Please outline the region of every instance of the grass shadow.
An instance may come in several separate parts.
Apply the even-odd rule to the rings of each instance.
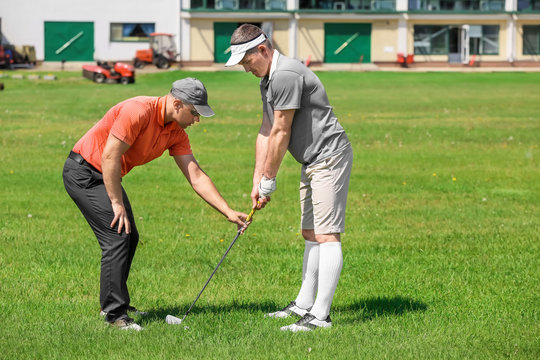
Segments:
[[[284,305],[269,301],[257,302],[244,302],[235,300],[229,303],[220,305],[210,304],[198,305],[198,303],[192,308],[188,316],[204,313],[212,313],[217,314],[235,312],[239,311],[253,313],[259,312],[264,313],[275,311],[276,308],[285,306]],[[177,306],[166,307],[144,310],[148,313],[141,321],[142,324],[157,321],[164,321],[166,315],[172,315],[181,319],[184,315],[191,305],[191,302]]]
[[[422,312],[427,310],[428,306],[424,303],[413,299],[400,296],[392,297],[375,297],[356,301],[350,304],[343,305],[339,305],[333,308],[333,312],[340,316],[342,323],[349,323],[370,321],[379,317],[400,316],[413,312]]]
[[[408,313],[413,312],[426,311],[428,307],[426,304],[409,298],[398,296],[392,297],[376,297],[355,301],[349,304],[337,305],[332,309],[332,316],[339,319],[341,324],[370,321],[379,317],[398,316],[402,316]],[[197,303],[190,312],[189,317],[201,313],[209,313],[218,314],[242,311],[250,313],[266,313],[274,311],[285,305],[282,303],[277,303],[272,301],[250,302],[244,302],[235,300],[230,303],[220,305],[210,304],[198,306]],[[148,310],[148,315],[141,319],[142,324],[158,321],[164,321],[166,315],[170,314],[177,317],[182,318],[192,303],[176,306],[166,307]]]

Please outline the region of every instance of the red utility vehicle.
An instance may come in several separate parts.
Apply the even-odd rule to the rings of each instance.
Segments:
[[[176,48],[174,40],[174,35],[167,33],[158,33],[154,32],[149,35],[150,49],[141,50],[137,50],[134,60],[134,66],[137,68],[142,68],[147,64],[154,64],[161,69],[166,69],[170,67],[172,63],[178,61],[180,55],[176,52]]]
[[[7,52],[1,44],[0,46],[0,67],[4,67],[10,69],[13,62],[13,60],[11,56],[8,51]]]
[[[117,83],[119,82],[124,85],[135,82],[135,71],[133,66],[122,62],[117,62],[112,66],[105,62],[99,62],[98,60],[97,65],[83,65],[82,68],[83,76],[97,83]]]

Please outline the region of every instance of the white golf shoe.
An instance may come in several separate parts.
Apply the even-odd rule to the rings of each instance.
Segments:
[[[320,320],[310,313],[306,313],[302,318],[295,323],[287,326],[281,327],[280,330],[285,331],[297,332],[302,331],[311,331],[317,328],[328,328],[332,326],[331,320],[329,315],[325,320]]]
[[[264,317],[281,318],[287,318],[294,315],[302,317],[306,314],[307,314],[310,309],[303,309],[297,306],[294,300],[291,303],[279,311],[265,314]]]

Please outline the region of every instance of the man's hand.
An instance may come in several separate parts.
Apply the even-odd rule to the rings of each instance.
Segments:
[[[254,185],[252,191],[251,196],[253,207],[257,210],[262,210],[271,199],[270,196],[266,197],[261,197],[259,194],[258,185]]]
[[[231,212],[227,214],[227,220],[231,222],[237,224],[239,232],[240,230],[242,234],[244,234],[243,233],[251,222],[246,223],[246,220],[248,216],[248,214],[243,213],[232,210],[231,211]]]
[[[257,209],[262,209],[271,200],[270,196],[276,189],[276,178],[268,178],[265,176],[263,176],[260,181],[257,187],[257,194],[258,200]]]
[[[258,188],[260,198],[261,197],[269,197],[276,189],[276,177],[270,178],[265,177],[267,176],[263,176],[259,183]]]
[[[113,228],[117,222],[118,224],[118,234],[121,234],[123,227],[125,230],[126,234],[130,234],[131,230],[130,226],[130,222],[128,218],[127,213],[123,204],[117,203],[111,203],[114,214],[114,218],[110,225],[111,228]]]

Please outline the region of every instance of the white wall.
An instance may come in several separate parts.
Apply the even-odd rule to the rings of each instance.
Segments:
[[[131,23],[136,22],[155,23],[155,31],[175,34],[178,49],[180,36],[179,32],[180,26],[179,22],[180,0],[66,0],[0,0],[0,16],[2,20],[2,32],[5,40],[14,45],[34,45],[38,60],[44,60],[44,21],[81,21],[94,23],[94,44],[95,48],[94,59],[99,60],[132,60],[136,50],[148,48],[148,44],[142,43],[119,43],[110,41],[110,23]]]

